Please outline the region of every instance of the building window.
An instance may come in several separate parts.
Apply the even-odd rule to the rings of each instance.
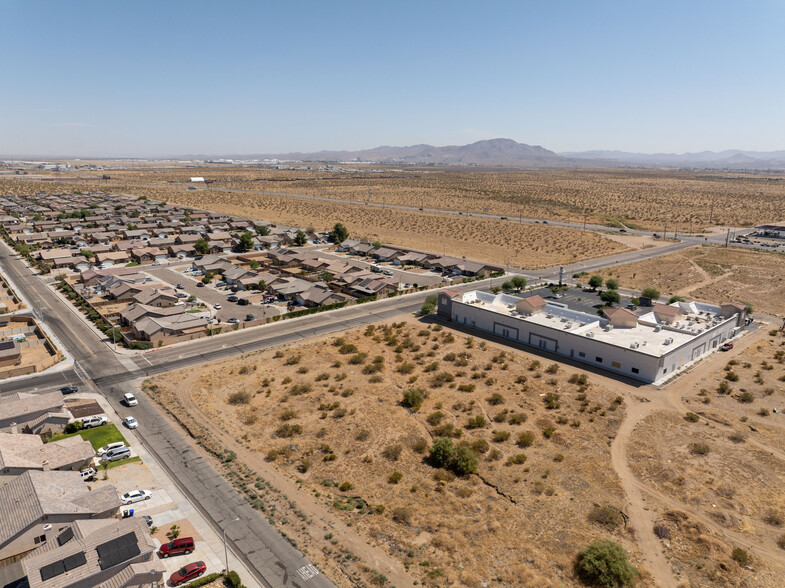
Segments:
[[[602,357],[597,356],[595,359],[596,362],[600,363],[604,362],[603,361]]]
[[[663,374],[667,373],[668,369],[667,371],[667,368],[664,368],[663,370]]]
[[[637,374],[639,373],[639,370],[640,369],[632,367],[634,368],[631,368],[632,373]]]
[[[620,363],[618,362],[612,361],[611,365],[612,365],[613,368],[615,368],[619,369],[620,367]]]
[[[587,357],[586,356],[585,352],[580,352],[578,353],[579,357],[583,358]]]
[[[44,535],[40,535],[42,536],[35,537],[34,540],[34,544],[46,543],[46,536]]]

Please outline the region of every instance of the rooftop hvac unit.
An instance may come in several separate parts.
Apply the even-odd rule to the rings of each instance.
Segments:
[[[666,338],[663,343],[665,345],[669,345],[673,343],[673,338],[669,338],[671,337],[667,338]]]
[[[560,320],[560,322],[564,323],[568,320],[567,319],[566,317],[562,317]]]
[[[589,338],[594,338],[595,335],[594,332],[588,332],[587,334],[586,332],[586,337]]]
[[[660,325],[658,325],[654,327],[654,332],[660,332],[662,330],[662,326]]]
[[[638,342],[634,342],[630,344],[630,348],[633,349],[637,349],[640,345]]]
[[[609,325],[611,324],[603,326],[605,327],[602,328],[607,332],[611,331],[613,329],[613,325]]]
[[[550,319],[554,317],[553,316],[552,314],[546,314],[546,319]]]

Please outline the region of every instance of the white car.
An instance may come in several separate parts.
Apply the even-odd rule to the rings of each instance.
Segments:
[[[110,450],[119,448],[127,446],[124,441],[117,442],[111,443],[102,447],[97,450],[96,455],[100,457],[102,456]]]
[[[135,418],[131,416],[127,416],[124,420],[124,424],[130,429],[134,429],[138,427],[138,423],[136,419]]]
[[[221,309],[221,304],[215,304],[213,307],[214,309],[219,310]]]
[[[152,492],[149,490],[133,490],[122,495],[121,500],[122,504],[126,505],[141,501],[150,499],[152,496]]]
[[[130,407],[138,405],[138,401],[132,393],[125,393],[124,396],[124,401],[127,406]]]

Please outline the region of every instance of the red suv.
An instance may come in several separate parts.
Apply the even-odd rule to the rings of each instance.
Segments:
[[[170,582],[171,586],[176,586],[184,582],[200,576],[206,571],[206,567],[205,563],[201,561],[198,561],[193,563],[188,564],[174,573],[170,577]]]
[[[162,545],[159,551],[159,555],[162,557],[169,557],[170,555],[189,554],[195,549],[194,539],[190,537],[179,538]]]

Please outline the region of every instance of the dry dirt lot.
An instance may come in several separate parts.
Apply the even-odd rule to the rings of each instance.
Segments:
[[[676,295],[717,303],[732,300],[744,301],[752,305],[754,310],[771,314],[785,315],[785,254],[773,252],[754,251],[714,246],[704,246],[684,250],[651,260],[608,268],[597,272],[606,277],[618,278],[622,288],[639,289],[649,286],[657,287],[664,296]]]
[[[630,530],[625,530],[617,509],[624,509],[624,491],[610,464],[610,444],[627,408],[624,399],[575,370],[459,334],[439,326],[411,320],[393,324],[380,324],[295,347],[267,351],[158,377],[147,383],[146,391],[185,424],[200,443],[222,458],[227,474],[237,487],[340,586],[354,584],[347,576],[374,581],[375,562],[393,557],[401,574],[389,578],[393,585],[411,585],[413,580],[426,585],[558,586],[575,584],[572,565],[576,553],[592,540],[611,538],[623,544],[642,573],[642,586],[652,585]],[[459,477],[426,458],[435,438],[449,436],[469,462],[476,458],[477,473]],[[403,406],[404,392],[416,389],[424,396],[420,407]],[[604,507],[604,525],[588,519],[600,507]],[[409,392],[416,406],[419,392]]]
[[[745,226],[781,220],[785,202],[784,175],[775,173],[755,174],[712,172],[694,172],[670,170],[533,170],[446,168],[431,167],[419,168],[353,164],[357,172],[330,172],[322,170],[275,170],[263,167],[205,166],[201,168],[149,169],[112,170],[108,172],[76,172],[80,176],[109,174],[113,179],[97,182],[118,192],[120,186],[143,182],[152,185],[186,188],[189,177],[197,175],[216,180],[212,187],[314,195],[360,202],[368,201],[456,210],[478,213],[483,211],[512,217],[582,220],[585,212],[591,220],[618,227],[619,221],[633,228],[639,226],[655,230],[663,229],[665,222],[681,231],[712,226]]]

